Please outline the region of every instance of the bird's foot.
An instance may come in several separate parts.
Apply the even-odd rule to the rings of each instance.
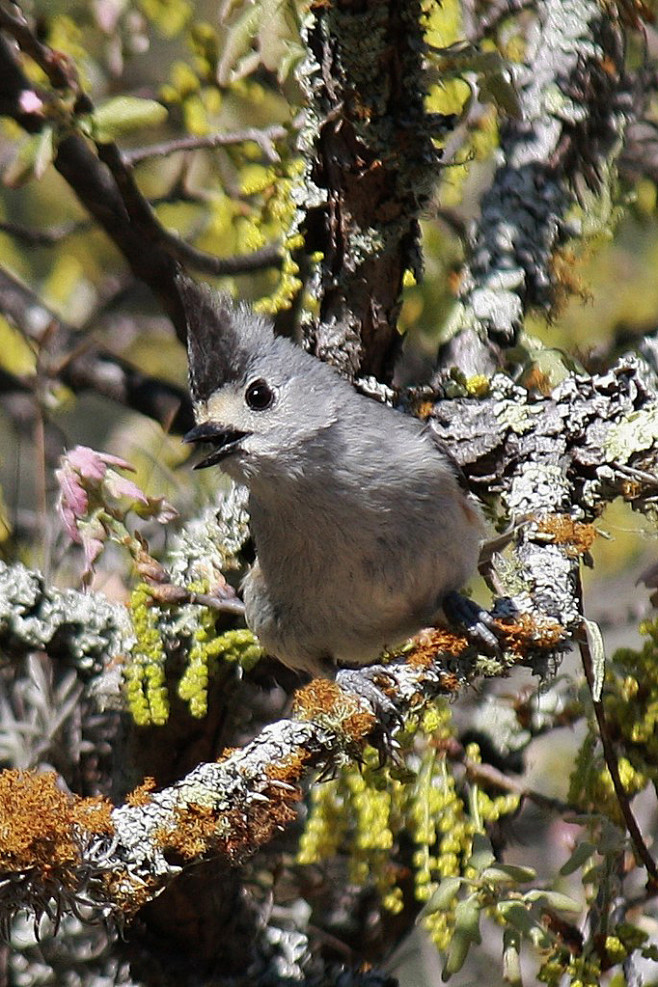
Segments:
[[[474,645],[484,648],[487,653],[499,654],[501,650],[501,644],[496,632],[496,624],[494,619],[488,611],[469,598],[457,592],[450,592],[443,600],[443,608],[445,615],[449,622],[460,627]]]
[[[403,724],[402,716],[387,691],[387,685],[394,687],[394,680],[384,665],[376,664],[355,668],[340,668],[336,674],[336,682],[342,689],[364,701],[376,717],[377,726],[369,740],[378,752],[381,766],[389,759],[394,759],[397,745],[392,734]]]

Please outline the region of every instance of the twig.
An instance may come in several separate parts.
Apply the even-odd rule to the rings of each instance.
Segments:
[[[44,346],[43,327],[46,326],[48,349],[51,361],[43,371],[49,379],[59,380],[75,392],[90,390],[144,414],[176,432],[183,431],[190,427],[193,421],[190,400],[186,391],[167,382],[143,373],[127,361],[96,344],[90,336],[75,329],[50,311],[33,292],[0,267],[0,310],[25,338],[40,346]],[[26,384],[16,388],[13,380],[11,390],[31,390]]]
[[[658,477],[648,471],[620,463],[615,463],[614,470],[631,479],[651,487],[658,487]]]
[[[492,765],[477,762],[467,757],[464,748],[456,739],[452,739],[445,747],[446,753],[451,760],[463,765],[469,778],[478,783],[494,787],[502,791],[517,795],[523,800],[529,800],[541,807],[560,814],[581,812],[578,807],[556,798],[545,795],[530,788],[511,778]]]
[[[270,267],[280,267],[283,259],[278,244],[272,244],[250,254],[225,257],[219,257],[200,250],[196,248],[175,234],[168,231],[161,230],[161,240],[167,247],[171,256],[204,273],[219,276],[224,276],[248,273]]]
[[[0,231],[23,243],[33,246],[48,246],[57,244],[68,237],[77,233],[84,232],[94,227],[94,221],[88,217],[82,219],[64,222],[47,229],[35,229],[22,224],[6,220],[0,220]],[[193,203],[207,209],[207,201],[200,195],[194,194],[181,187],[177,184],[172,190],[159,196],[147,199],[153,209],[165,204]]]
[[[21,50],[28,54],[45,73],[53,87],[58,89],[69,88],[79,93],[79,83],[76,69],[71,59],[62,52],[55,52],[39,40],[30,28],[28,23],[22,12],[17,8],[19,14],[13,15],[4,7],[0,7],[0,27],[13,37],[18,44]]]
[[[649,876],[647,886],[650,891],[658,887],[658,868],[647,847],[630,805],[628,797],[620,777],[618,757],[608,729],[603,701],[594,697],[594,677],[592,657],[586,633],[583,627],[576,637],[600,735],[605,762],[611,777],[616,797],[637,857],[645,867]],[[578,590],[582,606],[582,586],[579,581]]]
[[[19,241],[31,246],[48,246],[56,244],[76,232],[90,228],[92,224],[89,220],[85,220],[66,222],[47,229],[31,229],[20,224],[2,220],[0,224],[0,232],[4,233]]]
[[[280,157],[274,144],[275,140],[283,139],[287,134],[286,127],[275,125],[265,129],[249,128],[239,131],[200,136],[191,136],[169,140],[143,148],[138,148],[122,152],[123,159],[127,166],[132,166],[155,157],[163,157],[177,152],[219,147],[251,141],[260,147],[269,162],[279,162]]]

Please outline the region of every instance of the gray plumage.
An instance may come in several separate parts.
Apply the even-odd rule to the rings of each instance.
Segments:
[[[180,291],[188,321],[190,380],[197,424],[186,439],[211,442],[215,449],[200,466],[218,463],[229,476],[248,487],[250,513],[257,558],[243,585],[247,623],[267,650],[288,666],[315,674],[328,674],[337,666],[373,663],[384,649],[393,647],[439,617],[443,596],[460,588],[475,570],[483,531],[480,512],[462,490],[447,456],[436,446],[426,425],[358,394],[339,374],[284,338],[275,337],[268,321],[183,278]]]

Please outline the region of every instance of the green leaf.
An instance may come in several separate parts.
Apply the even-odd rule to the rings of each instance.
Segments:
[[[277,78],[280,83],[284,83],[296,68],[303,60],[306,54],[305,48],[301,45],[292,41],[288,41],[283,44],[283,57],[279,60],[277,68]]]
[[[250,4],[232,3],[224,6],[223,27],[225,34],[217,72],[218,81],[224,86],[253,73],[260,64],[271,72],[275,72],[280,82],[284,82],[289,73],[305,56],[306,50],[300,43],[296,12],[294,5],[276,0],[252,0]]]
[[[491,865],[495,863],[495,857],[490,840],[483,833],[475,833],[473,837],[472,852],[467,866],[471,867],[479,873]]]
[[[156,126],[164,123],[168,115],[167,109],[160,103],[154,100],[125,96],[119,96],[108,101],[94,111],[89,118],[92,137],[100,143],[110,143],[119,136],[145,127]]]
[[[567,876],[573,873],[583,866],[596,851],[595,846],[587,841],[583,841],[582,843],[578,844],[570,857],[560,869],[559,874],[563,876]]]
[[[520,118],[522,114],[520,101],[511,74],[502,68],[488,76],[483,76],[480,80],[478,96],[482,102],[491,102],[508,115],[513,117]]]
[[[581,905],[568,895],[559,892],[534,889],[523,896],[524,900],[540,904],[538,905],[560,911],[578,914],[582,911]]]
[[[503,937],[503,978],[505,982],[510,984],[514,987],[522,987],[522,977],[520,963],[520,955],[521,939],[518,930],[508,927],[504,930]]]
[[[55,151],[54,133],[52,128],[47,126],[40,133],[30,136],[20,145],[17,155],[3,173],[3,183],[12,189],[23,185],[32,179],[39,180],[53,160]]]
[[[552,945],[551,938],[527,905],[517,900],[508,900],[497,903],[496,909],[503,919],[507,923],[517,930],[538,948],[547,948]]]
[[[526,936],[531,936],[537,923],[528,908],[518,901],[502,901],[497,904],[496,909],[506,922]]]
[[[458,972],[464,963],[471,945],[481,943],[481,938],[479,927],[479,923],[481,911],[480,903],[477,895],[473,894],[458,903],[455,910],[455,926],[441,978],[445,981],[454,973]]]
[[[495,884],[507,882],[520,883],[524,883],[536,879],[536,872],[533,868],[516,865],[504,864],[496,864],[495,866],[486,868],[481,874],[482,880]]]
[[[447,877],[442,879],[439,885],[434,891],[423,908],[421,914],[422,915],[432,914],[438,912],[447,911],[451,906],[464,880],[458,877]]]
[[[521,106],[509,63],[496,52],[482,50],[476,46],[465,43],[457,43],[444,48],[429,47],[430,56],[435,65],[434,72],[431,67],[427,72],[428,81],[441,84],[452,79],[475,75],[478,83],[478,96],[481,102],[494,102],[503,112],[515,117],[522,117]]]
[[[592,688],[592,697],[595,702],[600,702],[605,674],[605,667],[606,659],[605,648],[602,633],[597,623],[584,617],[583,624],[592,660],[593,681]]]

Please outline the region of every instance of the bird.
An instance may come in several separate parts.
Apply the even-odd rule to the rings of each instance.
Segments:
[[[334,677],[337,669],[365,667],[424,628],[435,624],[450,603],[473,625],[479,608],[457,593],[475,572],[485,524],[479,506],[464,488],[452,460],[424,422],[361,394],[336,370],[286,338],[275,335],[271,322],[251,309],[181,274],[177,280],[187,326],[189,379],[196,424],[183,438],[188,443],[207,443],[211,450],[194,468],[217,466],[233,480],[248,487],[248,511],[257,556],[242,585],[246,622],[265,650],[291,669],[314,676]]]

